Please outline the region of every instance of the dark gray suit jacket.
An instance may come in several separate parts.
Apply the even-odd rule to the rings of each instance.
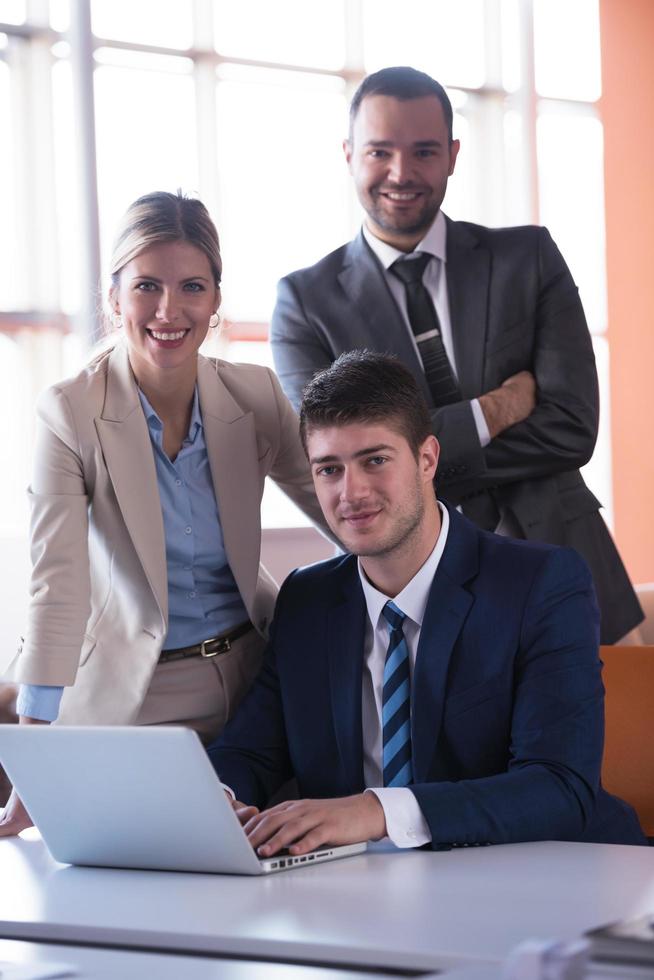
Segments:
[[[599,513],[600,504],[584,483],[578,469],[592,457],[598,426],[598,388],[592,344],[576,286],[563,259],[546,229],[529,226],[498,230],[447,219],[447,285],[456,361],[463,401],[431,411],[434,432],[442,445],[437,481],[439,493],[488,530],[493,530],[499,517],[510,514],[526,538],[575,547],[586,558],[592,570],[602,614],[602,643],[614,643],[642,619],[642,613],[617,551]],[[309,268],[282,278],[270,328],[276,370],[287,396],[298,408],[304,383],[346,350],[361,348],[395,353],[411,371],[432,407],[433,403],[422,368],[404,319],[389,291],[380,265],[361,234]],[[481,448],[469,401],[500,385],[509,376],[525,368],[535,375],[539,401],[530,416]]]

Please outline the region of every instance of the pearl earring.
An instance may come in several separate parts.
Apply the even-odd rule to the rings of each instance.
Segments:
[[[218,312],[214,312],[211,316],[209,320],[209,327],[212,328],[218,327],[221,321],[221,316]]]
[[[122,316],[118,313],[114,313],[112,316],[112,322],[115,329],[121,329],[123,326],[123,320]]]

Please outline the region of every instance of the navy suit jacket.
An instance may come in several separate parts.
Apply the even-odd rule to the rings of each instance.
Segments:
[[[412,684],[413,791],[430,828],[433,847],[554,839],[628,843],[645,843],[633,809],[599,787],[603,741],[603,690],[598,652],[598,613],[590,573],[574,550],[511,540],[480,530],[451,508],[448,540],[430,592],[420,636]],[[325,798],[355,794],[364,790],[362,736],[362,674],[366,607],[354,556],[343,556],[299,570],[287,579],[279,595],[268,651],[260,677],[221,737],[207,750],[218,774],[243,802],[263,806],[288,778],[296,776],[301,797]]]

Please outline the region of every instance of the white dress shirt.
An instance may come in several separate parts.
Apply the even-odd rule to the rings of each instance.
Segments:
[[[359,573],[367,608],[367,615],[364,651],[362,689],[363,766],[365,787],[376,794],[384,810],[388,837],[397,847],[417,847],[431,841],[431,834],[415,796],[409,788],[381,788],[383,781],[382,704],[383,672],[389,640],[388,624],[381,611],[390,598],[406,617],[403,623],[403,631],[408,650],[411,681],[412,685],[420,632],[431,586],[446,543],[449,527],[448,511],[439,503],[442,525],[437,541],[428,559],[401,592],[395,597],[386,596],[369,583],[359,562]]]
[[[382,265],[382,270],[391,293],[405,321],[406,326],[420,363],[421,359],[408,316],[404,283],[388,270],[397,259],[408,259],[421,253],[429,254],[434,258],[426,267],[422,281],[432,300],[438,316],[443,344],[452,370],[458,380],[458,375],[454,349],[447,288],[446,258],[446,245],[447,227],[443,214],[439,211],[429,230],[411,253],[404,253],[375,237],[364,223],[362,230],[364,238]],[[473,398],[470,403],[480,443],[483,448],[490,442],[490,434],[479,401]]]

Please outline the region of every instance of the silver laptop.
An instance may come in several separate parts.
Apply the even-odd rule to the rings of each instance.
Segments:
[[[259,875],[334,859],[365,851],[366,844],[322,848],[301,856],[283,854],[260,860],[248,841],[195,731],[174,727],[101,727],[25,726],[0,724],[0,760],[55,860],[65,863],[109,867]]]

